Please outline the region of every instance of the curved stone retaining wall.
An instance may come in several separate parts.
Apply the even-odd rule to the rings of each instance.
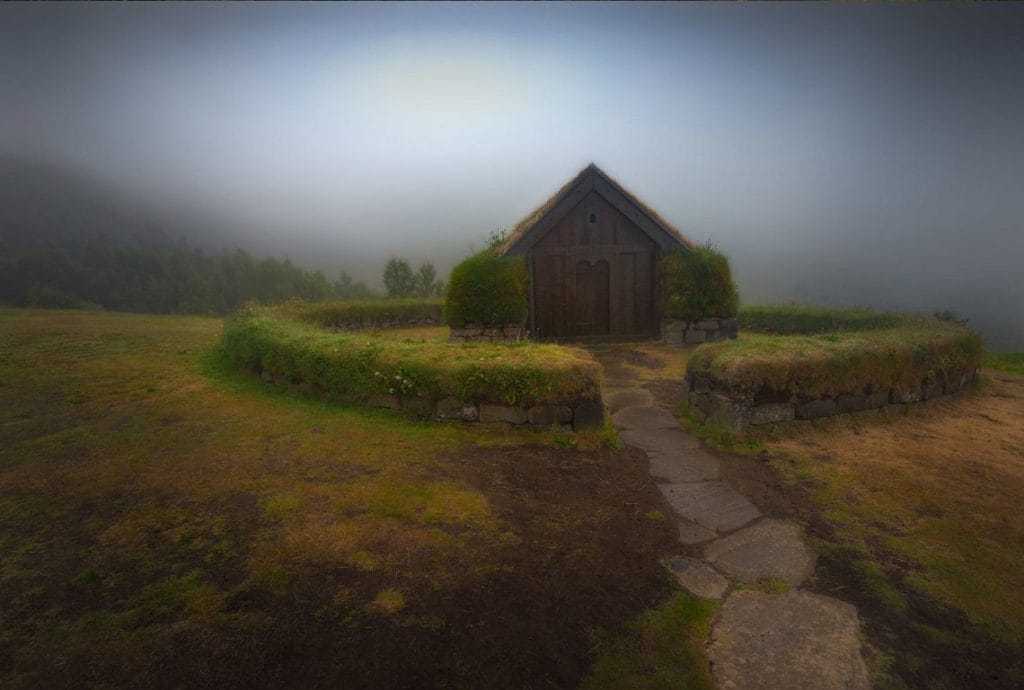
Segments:
[[[684,400],[712,421],[734,431],[743,431],[753,427],[798,422],[845,415],[866,416],[884,411],[892,416],[905,414],[908,406],[963,390],[975,381],[978,370],[941,372],[936,376],[923,380],[919,386],[912,388],[895,387],[890,389],[866,390],[854,393],[845,393],[834,397],[773,399],[767,391],[739,397],[717,382],[698,378],[689,373],[684,380]]]
[[[394,317],[388,318],[366,317],[364,318],[357,318],[347,321],[340,322],[326,326],[327,330],[334,333],[345,332],[413,327],[422,326],[439,326],[442,322],[440,317],[420,318],[412,318]]]
[[[449,341],[454,342],[502,342],[523,340],[525,336],[525,331],[521,325],[515,324],[507,324],[503,326],[495,326],[491,327],[471,324],[467,324],[461,328],[451,327]]]
[[[419,397],[375,396],[363,402],[366,406],[402,411],[418,418],[442,421],[455,421],[475,423],[502,423],[540,427],[556,426],[576,430],[598,429],[604,425],[604,406],[601,399],[529,406],[511,406],[482,403],[478,404],[449,397],[438,400]],[[260,376],[263,380],[294,391],[315,394],[322,393],[316,385],[304,383],[294,384],[265,370]]]
[[[672,347],[681,347],[736,338],[738,333],[738,320],[734,317],[728,318],[709,318],[693,321],[669,319],[663,319],[661,323],[661,330],[663,339],[666,345]]]

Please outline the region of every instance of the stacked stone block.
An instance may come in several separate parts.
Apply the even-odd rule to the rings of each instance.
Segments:
[[[875,390],[866,387],[862,391],[815,398],[793,397],[782,399],[768,391],[760,391],[752,395],[738,396],[716,382],[698,379],[689,373],[684,380],[684,400],[712,421],[733,431],[743,431],[753,427],[813,420],[838,416],[863,416],[885,412],[890,415],[905,415],[908,406],[939,397],[960,392],[976,380],[977,370],[940,372],[911,388],[897,387]]]
[[[508,324],[501,326],[486,326],[471,324],[467,324],[460,328],[450,327],[449,342],[513,342],[523,340],[525,336],[525,331],[521,324]]]
[[[738,323],[736,317],[728,318],[708,318],[691,321],[671,319],[663,319],[661,325],[662,334],[665,344],[671,347],[679,347],[692,346],[707,342],[713,342],[736,338],[738,333]]]
[[[358,318],[328,326],[327,330],[334,333],[339,333],[366,330],[415,327],[422,326],[437,326],[442,324],[439,318],[421,318],[417,319],[391,318],[387,319],[383,318],[369,317],[367,318]]]

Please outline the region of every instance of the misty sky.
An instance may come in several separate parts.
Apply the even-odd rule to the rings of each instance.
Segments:
[[[229,241],[374,281],[392,252],[447,268],[497,227],[510,227],[592,160],[696,240],[711,239],[731,255],[744,300],[784,299],[927,310],[954,307],[998,342],[1024,347],[1024,130],[1024,5],[836,5],[388,4],[0,5],[0,149],[70,166],[121,186],[159,206],[218,220],[243,230]]]

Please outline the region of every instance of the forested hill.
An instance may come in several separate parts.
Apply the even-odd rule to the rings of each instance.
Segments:
[[[328,297],[369,297],[369,289],[343,274],[334,282],[318,271],[305,271],[285,259],[252,257],[243,250],[222,254],[207,254],[183,240],[184,228],[164,228],[142,209],[89,179],[64,170],[11,157],[0,157],[0,303],[16,306],[87,308],[165,313],[226,313],[247,300],[274,301],[298,297],[313,300]]]

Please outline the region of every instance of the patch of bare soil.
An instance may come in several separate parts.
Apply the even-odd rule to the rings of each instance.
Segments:
[[[658,562],[677,546],[673,526],[648,514],[664,507],[638,452],[580,452],[542,447],[465,448],[450,458],[451,478],[475,486],[487,496],[508,537],[503,543],[468,543],[444,569],[452,578],[438,583],[421,574],[431,569],[411,552],[407,563],[366,572],[350,567],[311,570],[291,578],[277,595],[264,588],[240,588],[228,599],[225,614],[205,621],[194,617],[179,623],[153,656],[134,668],[53,668],[36,679],[56,685],[97,682],[114,686],[242,688],[269,687],[422,688],[426,687],[505,688],[576,687],[592,665],[601,630],[616,631],[639,612],[662,603],[672,594],[669,580]],[[408,604],[394,615],[346,605],[344,599],[361,600],[391,586],[404,592]]]

